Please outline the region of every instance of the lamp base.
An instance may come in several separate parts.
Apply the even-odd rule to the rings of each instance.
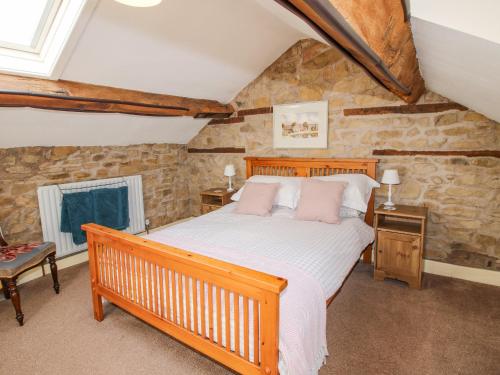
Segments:
[[[233,192],[234,190],[232,183],[232,176],[228,176],[228,187],[227,192]]]
[[[384,210],[396,210],[395,204],[391,201],[388,201],[384,203]]]

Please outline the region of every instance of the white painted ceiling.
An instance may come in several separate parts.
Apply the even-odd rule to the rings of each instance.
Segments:
[[[159,6],[148,8],[128,7],[111,0],[100,0],[96,7],[61,75],[62,79],[113,86],[144,91],[218,100],[227,103],[241,90],[296,41],[311,35],[303,31],[309,29],[300,19],[288,16],[287,11],[271,0],[163,0]],[[0,147],[36,145],[87,145],[134,144],[146,142],[187,143],[208,121],[189,118],[157,118],[123,115],[66,113],[28,109],[0,109]]]
[[[500,12],[500,0],[411,0],[410,5],[412,29],[421,71],[428,88],[459,103],[477,111],[495,120],[500,122],[500,23],[498,19]]]
[[[160,93],[212,99],[227,102],[292,44],[305,35],[297,31],[265,9],[254,0],[164,0],[157,7],[145,8],[128,7],[111,0],[104,0],[99,3],[61,77],[65,79]]]

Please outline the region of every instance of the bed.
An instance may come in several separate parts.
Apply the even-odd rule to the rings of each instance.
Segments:
[[[289,212],[275,212],[268,218],[233,214],[231,205],[211,213],[142,238],[93,224],[84,225],[88,238],[90,271],[94,316],[99,322],[104,318],[102,302],[104,298],[200,352],[238,372],[248,374],[305,373],[297,367],[302,362],[321,362],[326,354],[326,343],[320,332],[326,315],[323,311],[339,290],[362,252],[364,262],[371,262],[371,243],[374,233],[366,224],[371,226],[373,221],[373,193],[363,222],[359,219],[346,219],[339,225],[294,221]],[[247,177],[255,175],[302,176],[320,176],[345,173],[363,173],[375,179],[377,159],[333,159],[265,158],[247,157],[246,162]],[[300,251],[305,247],[312,251]],[[311,347],[318,349],[306,351]]]

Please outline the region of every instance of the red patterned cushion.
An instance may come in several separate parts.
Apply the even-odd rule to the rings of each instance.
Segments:
[[[0,262],[11,262],[16,259],[18,254],[30,253],[34,249],[41,245],[41,243],[32,243],[28,244],[16,245],[0,247]]]

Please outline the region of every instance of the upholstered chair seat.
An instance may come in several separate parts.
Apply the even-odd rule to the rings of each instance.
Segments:
[[[43,243],[35,243],[19,245],[13,245],[0,247],[0,278],[10,278],[20,274],[29,269],[40,264],[45,258],[52,253],[55,253],[55,244],[52,242],[45,242]]]
[[[53,280],[53,287],[56,293],[59,293],[59,285],[57,275],[57,267],[55,261],[56,248],[54,243],[50,242],[15,245],[7,245],[5,241],[1,241],[4,246],[0,246],[0,278],[4,294],[7,299],[11,299],[16,311],[16,318],[22,327],[24,320],[24,315],[21,310],[20,299],[16,283],[17,277],[24,272],[30,269],[43,264],[48,258]]]

